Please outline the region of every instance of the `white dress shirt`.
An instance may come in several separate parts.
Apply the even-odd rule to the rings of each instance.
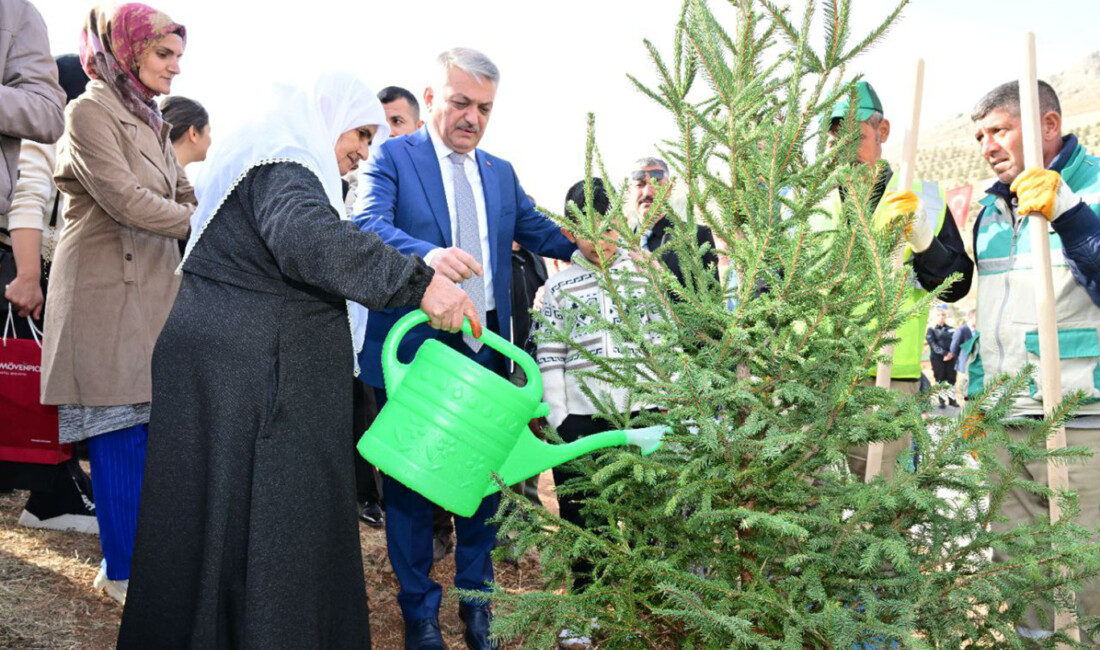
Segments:
[[[466,153],[463,168],[473,193],[477,214],[481,246],[483,274],[482,278],[485,285],[485,310],[490,311],[495,309],[495,300],[493,291],[490,242],[489,238],[485,200],[479,169],[474,151]],[[457,242],[456,221],[455,217],[456,211],[454,181],[454,164],[449,157],[454,151],[445,145],[435,131],[434,126],[429,122],[428,133],[440,165],[451,227],[452,242]],[[425,260],[428,264],[441,248],[429,252]]]

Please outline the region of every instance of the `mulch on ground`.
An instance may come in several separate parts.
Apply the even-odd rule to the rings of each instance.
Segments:
[[[15,650],[108,650],[114,648],[122,607],[91,585],[102,558],[97,535],[29,529],[18,525],[17,521],[27,497],[27,492],[0,493],[0,648]],[[384,531],[361,525],[360,529],[365,577],[370,605],[373,650],[403,650],[403,625],[396,597],[398,585],[388,562]],[[454,575],[454,561],[452,553],[435,566],[432,577],[444,586],[444,604],[440,613],[440,622],[448,648],[465,648],[462,638],[463,627],[457,615],[457,603],[448,599]],[[536,558],[530,554],[514,565],[498,562],[495,567],[498,582],[510,590],[538,589],[541,585]],[[544,474],[541,489],[545,503],[553,500],[552,485]]]

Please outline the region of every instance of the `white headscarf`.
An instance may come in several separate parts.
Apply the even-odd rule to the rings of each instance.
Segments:
[[[341,72],[327,72],[300,86],[276,85],[271,94],[270,109],[261,121],[249,124],[225,138],[217,140],[202,168],[195,184],[198,206],[191,219],[191,235],[184,254],[185,261],[201,237],[208,223],[235,188],[254,167],[282,162],[298,162],[312,172],[321,183],[332,207],[341,218],[347,218],[342,195],[342,185],[334,148],[341,134],[355,128],[371,125],[378,126],[372,144],[372,156],[378,146],[388,138],[390,130],[381,103],[368,87],[352,75]],[[349,301],[348,307],[354,354],[362,348],[366,323],[366,308]]]

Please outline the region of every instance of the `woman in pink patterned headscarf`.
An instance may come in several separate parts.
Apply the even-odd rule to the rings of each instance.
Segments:
[[[173,274],[180,261],[179,242],[187,239],[196,197],[177,160],[154,96],[169,93],[185,46],[186,29],[147,5],[132,3],[109,9],[91,9],[81,37],[80,62],[92,81],[66,111],[66,137],[59,146],[55,180],[68,199],[63,230],[55,252],[50,281],[50,309],[46,311],[46,328],[53,328],[43,341],[42,403],[59,405],[59,438],[64,442],[87,440],[104,563],[93,584],[121,602],[125,599],[133,550],[151,400],[151,360],[153,347],[174,301],[180,280]]]
[[[103,80],[116,92],[124,105],[159,133],[163,122],[159,109],[153,99],[157,95],[169,93],[172,78],[179,73],[178,62],[186,44],[186,30],[184,26],[173,21],[164,13],[140,3],[126,3],[109,13],[100,8],[92,8],[81,36],[80,53],[82,65],[90,78]]]

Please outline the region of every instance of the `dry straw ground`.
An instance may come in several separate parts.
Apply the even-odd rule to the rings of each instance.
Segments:
[[[27,529],[16,524],[28,493],[18,491],[0,495],[0,648],[8,650],[113,650],[122,607],[91,587],[101,556],[98,537],[83,534]],[[397,582],[389,566],[383,531],[360,526],[365,579],[371,607],[371,625],[374,650],[401,650],[403,636],[400,612],[396,602]],[[434,567],[433,577],[445,587],[445,599],[440,623],[449,648],[462,648],[462,625],[457,616],[457,603],[446,599],[454,569],[453,554]],[[497,580],[508,589],[532,589],[540,585],[537,562],[532,554],[515,565],[496,562]],[[545,474],[540,485],[544,503],[553,503],[552,483]]]

